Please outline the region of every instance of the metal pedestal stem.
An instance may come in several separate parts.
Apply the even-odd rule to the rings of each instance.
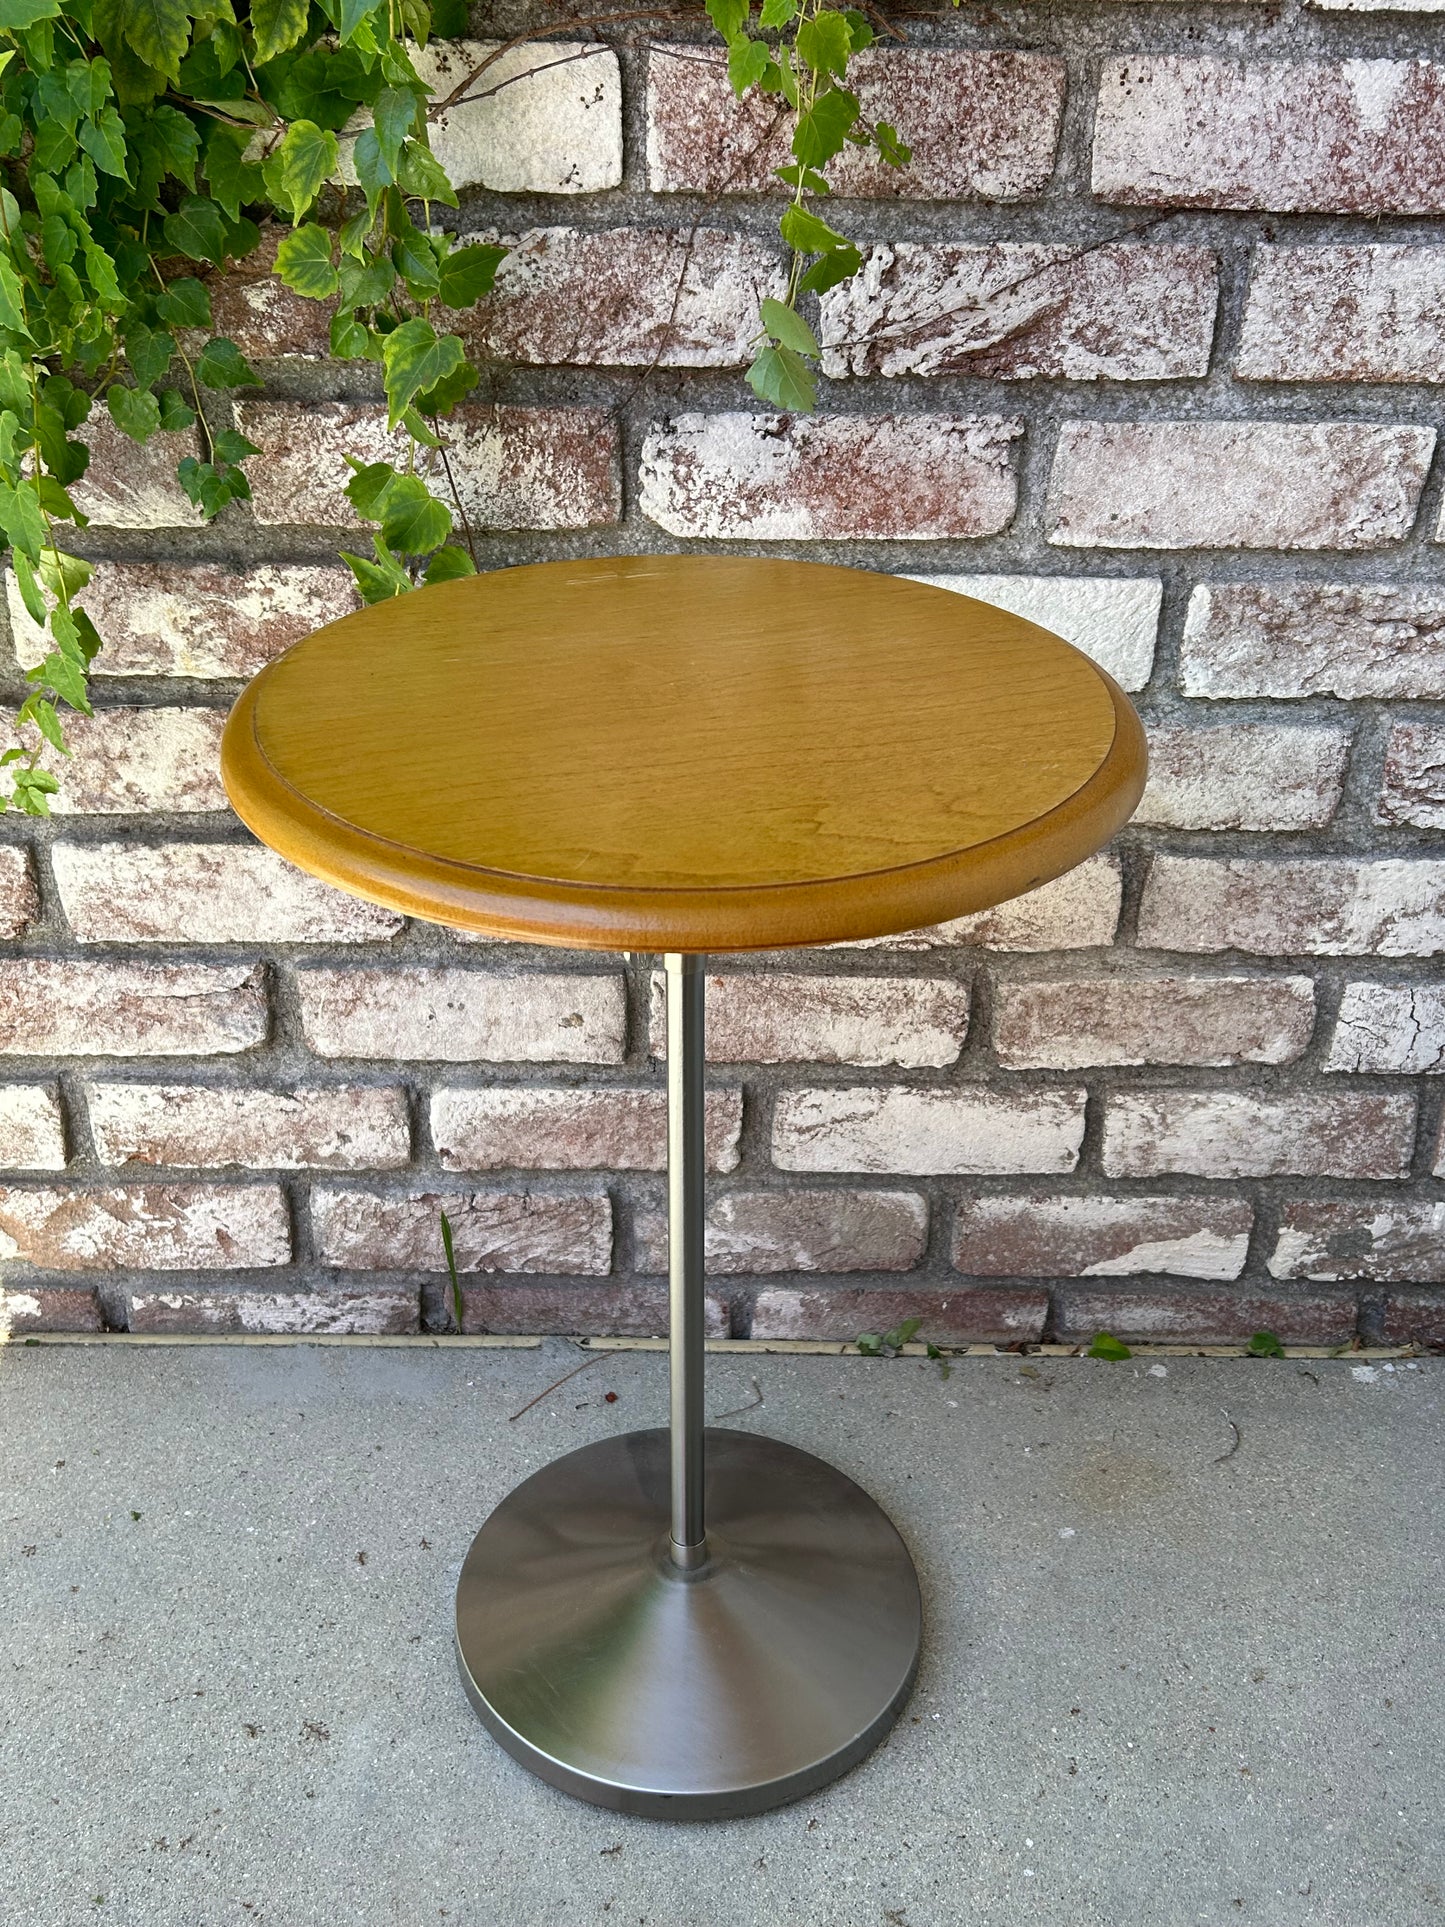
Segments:
[[[655,1817],[706,1819],[752,1814],[813,1792],[853,1766],[884,1736],[907,1697],[918,1662],[921,1622],[918,1582],[907,1550],[882,1509],[848,1477],[808,1453],[755,1434],[704,1428],[704,966],[701,957],[667,956],[671,1427],[603,1438],[546,1466],[505,1497],[473,1541],[458,1582],[456,1631],[461,1680],[477,1713],[506,1751],[552,1785],[606,1808]]]

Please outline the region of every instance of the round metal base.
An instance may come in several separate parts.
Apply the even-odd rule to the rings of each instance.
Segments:
[[[457,1592],[457,1648],[462,1681],[477,1713],[504,1749],[547,1782],[594,1804],[637,1815],[698,1819],[749,1815],[806,1795],[848,1770],[883,1737],[907,1698],[917,1665],[921,1630],[920,1592],[911,1558],[889,1518],[854,1482],[810,1454],[766,1438],[721,1429],[706,1432],[707,1559],[693,1571],[682,1571],[669,1556],[668,1433],[659,1428],[610,1438],[564,1456],[533,1475],[502,1501],[477,1536],[464,1563]]]

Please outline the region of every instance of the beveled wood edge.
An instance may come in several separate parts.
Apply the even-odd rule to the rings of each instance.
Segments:
[[[420,919],[514,941],[600,951],[724,953],[844,943],[919,929],[1004,902],[1062,875],[1107,842],[1128,820],[1141,797],[1148,768],[1144,731],[1131,702],[1105,670],[1091,664],[1111,697],[1116,725],[1109,752],[1086,783],[1047,813],[1002,836],[947,856],[854,877],[803,883],[694,889],[591,888],[511,876],[424,854],[354,827],[307,800],[267,761],[256,737],[255,708],[264,669],[237,699],[223,731],[220,773],[233,809],[258,838],[300,868],[360,898]]]

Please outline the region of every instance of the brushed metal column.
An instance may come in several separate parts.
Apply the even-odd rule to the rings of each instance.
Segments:
[[[667,954],[665,958],[668,1114],[668,1193],[670,1342],[671,1552],[675,1564],[693,1570],[706,1560],[704,1505],[705,1142],[704,1137],[705,1031],[705,958],[697,955]]]

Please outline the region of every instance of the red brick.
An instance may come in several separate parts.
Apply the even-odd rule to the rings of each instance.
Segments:
[[[1408,1172],[1415,1139],[1416,1107],[1413,1096],[1358,1093],[1148,1090],[1111,1095],[1105,1111],[1102,1168],[1112,1176],[1149,1177],[1172,1172],[1221,1178],[1295,1175],[1379,1179],[1402,1177]]]
[[[599,409],[498,407],[462,407],[447,425],[451,467],[466,515],[474,526],[511,529],[585,528],[615,523],[621,515],[618,438],[614,416]],[[343,490],[350,477],[345,456],[367,461],[400,459],[407,445],[401,430],[388,434],[384,409],[367,404],[253,401],[236,406],[241,430],[265,450],[265,460],[252,465],[254,517],[263,525],[315,525],[353,530],[361,524]]]
[[[103,1164],[120,1165],[128,1162],[185,1168],[318,1169],[390,1168],[407,1164],[411,1150],[405,1093],[399,1088],[365,1086],[279,1089],[92,1082],[85,1090],[96,1154]]]
[[[447,1271],[439,1220],[445,1210],[453,1231],[458,1272],[569,1273],[604,1275],[610,1270],[612,1238],[611,1205],[603,1193],[488,1192],[394,1196],[330,1189],[313,1194],[312,1213],[323,1263],[351,1270]]]
[[[147,707],[142,709],[101,709],[91,716],[66,715],[64,727],[70,757],[57,765],[62,787],[50,804],[55,815],[220,812],[228,807],[219,772],[219,744],[226,713],[221,710]]]
[[[1351,738],[1347,729],[1247,724],[1214,728],[1153,726],[1149,731],[1149,775],[1145,793],[1132,820],[1138,824],[1180,829],[1299,830],[1324,827],[1332,820],[1341,798]]]
[[[1239,378],[1264,381],[1445,382],[1445,248],[1394,244],[1358,244],[1341,246],[1259,247],[1254,254],[1235,372]]]
[[[8,1288],[0,1286],[0,1344],[32,1334],[51,1332],[89,1332],[104,1329],[104,1323],[97,1290],[93,1287],[79,1288],[34,1285]]]
[[[1024,200],[1038,197],[1052,177],[1065,93],[1065,63],[1050,56],[1008,51],[878,49],[858,59],[848,71],[866,119],[892,121],[912,150],[912,164],[897,171],[860,152],[846,152],[829,172],[837,193],[877,198]],[[648,61],[647,162],[651,191],[765,192],[774,190],[773,168],[789,159],[786,127],[777,103],[754,94],[737,103],[727,82],[724,55],[690,46],[651,48]]]
[[[1181,680],[1185,695],[1242,698],[1261,696],[1295,698],[1324,694],[1348,698],[1445,698],[1445,590],[1426,585],[1282,583],[1201,584],[1190,599],[1181,653]]]
[[[271,1292],[205,1288],[166,1292],[146,1291],[128,1293],[128,1329],[144,1334],[342,1334],[403,1335],[419,1331],[419,1290],[414,1287],[372,1287],[360,1290],[326,1288]]]
[[[550,1283],[463,1284],[463,1330],[468,1333],[648,1336],[666,1336],[669,1323],[667,1288],[628,1281],[554,1285]],[[726,1338],[730,1323],[728,1302],[709,1291],[704,1300],[705,1333],[709,1337]],[[601,1399],[607,1386],[604,1367],[601,1382],[590,1391],[579,1386],[579,1396]]]
[[[1274,1277],[1329,1281],[1358,1279],[1405,1283],[1445,1282],[1445,1204],[1428,1200],[1388,1199],[1375,1204],[1303,1199],[1287,1203],[1282,1213],[1279,1238],[1267,1266]]]
[[[1325,1069],[1378,1074],[1445,1073],[1445,984],[1389,984],[1356,982],[1346,983]]]
[[[1053,881],[989,910],[964,916],[929,928],[848,947],[912,951],[946,947],[965,946],[1009,952],[1034,952],[1090,948],[1111,944],[1116,930],[1122,901],[1122,871],[1117,856],[1099,854]]]
[[[39,915],[39,902],[28,852],[21,847],[0,845],[0,938],[14,938],[24,935]]]
[[[351,572],[341,566],[257,563],[240,572],[218,564],[101,561],[91,582],[74,600],[90,614],[105,642],[94,669],[98,677],[170,675],[210,679],[248,678],[286,648],[319,627],[359,607]],[[47,652],[43,635],[25,610],[12,574],[5,574],[12,634],[21,666],[34,666]]]
[[[268,848],[253,844],[179,843],[163,844],[91,843],[53,845],[52,866],[71,930],[81,942],[295,943],[368,941],[393,936],[403,922],[394,912],[363,902],[293,867]]]
[[[1445,1347],[1445,1292],[1394,1292],[1386,1295],[1382,1325],[1382,1335],[1386,1343],[1394,1345],[1409,1344],[1435,1348]]]
[[[1366,550],[1399,541],[1411,531],[1434,445],[1433,428],[1360,422],[1151,421],[1147,422],[1071,421],[1061,428],[1049,489],[1047,539],[1060,546],[1164,549],[1203,548]]]
[[[0,1257],[21,1259],[38,1267],[59,1270],[231,1270],[284,1265],[291,1255],[289,1220],[284,1197],[274,1185],[156,1184],[121,1185],[99,1190],[6,1187],[0,1190]]]
[[[868,249],[861,272],[825,295],[822,304],[823,369],[830,377],[963,374],[994,379],[1155,380],[1200,377],[1208,370],[1217,297],[1216,258],[1208,248],[1117,245],[1081,248],[1005,243],[964,247],[901,242]]]
[[[1217,1280],[1237,1278],[1244,1265],[1254,1212],[1246,1202],[1236,1199],[1120,1196],[1066,1196],[1039,1194],[964,1198],[959,1205],[952,1244],[952,1263],[959,1272],[975,1276],[1116,1276],[1151,1273]]]
[[[222,965],[76,962],[36,958],[0,960],[0,1055],[157,1057],[207,1055],[244,1051],[264,1041],[269,1027],[264,971],[255,964]]]
[[[1140,910],[1138,942],[1142,948],[1211,951],[1238,949],[1264,955],[1337,955],[1430,956],[1445,947],[1445,862],[1406,858],[1373,860],[1345,857],[1265,861],[1156,855],[1150,866]]]
[[[189,501],[177,478],[177,462],[188,456],[200,457],[202,452],[197,431],[155,433],[143,446],[133,441],[114,425],[103,406],[94,410],[77,437],[89,449],[90,463],[83,477],[69,485],[69,494],[77,509],[99,527],[154,529],[195,527],[202,520],[200,511]]]
[[[1074,1168],[1083,1136],[1085,1095],[1082,1091],[1054,1089],[1009,1093],[975,1087],[942,1089],[835,1087],[781,1092],[776,1102],[772,1159],[779,1169],[792,1171],[942,1174],[1064,1173]]]
[[[1445,212],[1445,66],[1423,60],[1259,61],[1162,55],[1106,60],[1101,74],[1093,153],[1092,191],[1101,199],[1129,204],[1381,214]]]
[[[1353,1297],[1322,1294],[1264,1294],[1251,1291],[1205,1292],[1130,1290],[1091,1290],[1069,1287],[1055,1293],[1055,1336],[1065,1342],[1087,1342],[1101,1330],[1134,1342],[1239,1344],[1247,1342],[1257,1331],[1269,1331],[1285,1343],[1320,1345],[1346,1344],[1356,1331],[1357,1309]]]
[[[289,358],[322,359],[330,354],[329,326],[336,304],[334,300],[314,300],[294,294],[275,274],[276,247],[286,230],[269,224],[263,227],[260,244],[248,257],[209,277],[213,332],[235,341],[245,355],[258,359]]]
[[[496,971],[407,967],[381,970],[302,969],[297,978],[304,1031],[309,1047],[323,1057],[459,1062],[618,1063],[623,1056],[626,1021],[624,987],[620,973]]]
[[[718,1275],[909,1270],[922,1259],[927,1243],[928,1209],[923,1197],[911,1192],[788,1187],[782,1191],[730,1192],[715,1200],[706,1215],[706,1262],[709,1273]],[[639,1213],[637,1269],[648,1272],[665,1272],[668,1264],[667,1225],[663,1213]]]
[[[682,414],[652,427],[643,446],[640,504],[643,514],[674,536],[781,541],[971,537],[997,533],[1012,521],[1017,501],[1017,481],[1008,446],[1022,432],[1019,422],[985,417],[870,415],[793,417],[750,414]]]
[[[662,1089],[554,1089],[499,1087],[438,1090],[431,1101],[431,1128],[441,1164],[446,1170],[483,1170],[513,1168],[662,1170],[667,1159],[666,1092]],[[738,1090],[709,1090],[705,1100],[705,1131],[709,1169],[724,1171],[736,1168],[742,1116],[742,1093]]]
[[[968,986],[950,978],[829,977],[781,973],[734,973],[707,978],[706,1050],[710,1062],[825,1062],[869,1066],[943,1067],[956,1061],[967,1031],[969,1002]],[[652,1054],[664,1057],[666,1044],[661,977],[653,977]]]
[[[1310,1040],[1314,1016],[1314,983],[1306,977],[1113,977],[1000,982],[995,993],[995,1044],[1000,1064],[1008,1068],[1076,1069],[1094,1065],[1157,1063],[1211,1065],[1289,1062],[1300,1056]]]
[[[1376,814],[1377,822],[1429,829],[1445,829],[1445,726],[1437,724],[1394,723],[1387,740],[1382,786]]]
[[[60,1170],[67,1163],[63,1121],[58,1093],[54,1084],[0,1084],[0,1170]]]
[[[864,1332],[885,1333],[912,1316],[922,1320],[916,1341],[949,1345],[1035,1342],[1042,1337],[1048,1310],[1048,1293],[1025,1288],[1008,1290],[973,1289],[962,1286],[952,1290],[840,1288],[806,1291],[771,1285],[758,1293],[753,1313],[752,1336],[757,1339],[807,1339],[852,1342]]]

